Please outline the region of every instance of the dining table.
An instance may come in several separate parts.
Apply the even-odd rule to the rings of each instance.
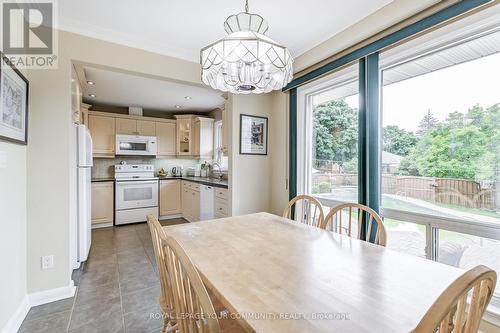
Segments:
[[[230,315],[246,332],[273,333],[313,332],[344,333],[403,333],[412,331],[432,304],[447,287],[465,271],[423,258],[398,252],[391,249],[266,213],[252,214],[163,227],[167,235],[173,237],[183,248],[197,269],[206,287],[225,307]]]

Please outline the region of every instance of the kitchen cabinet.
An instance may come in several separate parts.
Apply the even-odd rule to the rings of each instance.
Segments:
[[[188,156],[193,154],[192,149],[193,149],[192,144],[192,116],[188,115],[187,116],[182,115],[176,116],[177,138],[177,155],[183,156]]]
[[[156,136],[155,122],[147,120],[140,120],[125,118],[116,118],[116,134],[133,135],[152,136]]]
[[[222,143],[223,153],[226,154],[228,153],[229,133],[230,126],[228,117],[229,111],[229,104],[226,100],[225,108],[222,111]]]
[[[220,188],[216,188],[215,191],[215,197],[214,206],[215,218],[221,218],[228,217],[230,216],[229,205],[229,194],[228,189]]]
[[[111,158],[115,156],[115,118],[111,117],[96,115],[88,115],[88,125],[90,133],[92,138],[93,144],[93,157],[102,157]]]
[[[143,120],[137,120],[137,131],[138,135],[149,136],[156,136],[156,129],[155,122],[151,121]]]
[[[204,158],[213,158],[213,149],[214,143],[213,139],[214,134],[213,129],[214,123],[214,119],[199,117],[195,117],[193,124],[193,156]]]
[[[188,221],[193,222],[200,220],[200,185],[196,183],[186,181],[182,181],[182,198],[181,196],[182,204],[182,214]]]
[[[159,208],[160,212],[160,216],[164,216],[177,214],[181,213],[181,181],[177,180],[160,180],[160,189],[159,193],[160,197],[160,206]]]
[[[104,227],[113,225],[114,217],[114,182],[110,181],[111,182],[93,182],[91,185],[91,216],[92,228]]]
[[[176,156],[176,123],[156,122],[155,127],[156,125],[157,147],[157,156]]]

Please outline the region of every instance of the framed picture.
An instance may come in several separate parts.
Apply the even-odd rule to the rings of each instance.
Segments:
[[[28,96],[29,82],[17,69],[10,64],[9,60],[0,53],[0,140],[8,141],[25,145],[27,144],[28,116]]]
[[[240,117],[240,154],[247,155],[267,155],[268,121],[268,117],[263,117],[241,114]]]

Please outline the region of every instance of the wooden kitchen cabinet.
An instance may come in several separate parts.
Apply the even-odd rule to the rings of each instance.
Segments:
[[[116,134],[131,135],[152,136],[156,136],[156,129],[154,121],[144,120],[140,120],[124,118],[116,118]]]
[[[93,228],[104,227],[113,225],[114,217],[114,182],[110,181],[111,182],[93,182],[91,186],[91,220]]]
[[[181,213],[181,181],[177,180],[160,180],[160,216],[164,216],[177,214]]]
[[[88,125],[90,133],[92,138],[93,146],[93,157],[104,157],[111,158],[115,156],[115,118],[97,115],[88,115]]]
[[[200,220],[200,195],[199,184],[193,183],[194,182],[182,181],[182,194],[181,198],[182,202],[182,214],[187,220],[191,222],[195,222]]]
[[[157,147],[157,156],[176,156],[176,123],[156,122],[155,127],[156,125]]]
[[[155,122],[151,121],[143,120],[137,120],[137,131],[138,135],[147,136],[156,136],[156,129]]]
[[[137,120],[133,119],[121,118],[116,118],[116,134],[129,135],[137,135]]]
[[[213,158],[213,149],[214,143],[213,139],[214,134],[213,129],[214,123],[214,119],[210,118],[196,117],[193,123],[193,155],[202,158]]]
[[[192,143],[192,116],[186,116],[183,115],[179,116],[175,116],[176,118],[177,136],[176,134],[177,142],[176,146],[177,150],[177,155],[186,156],[193,155],[192,148],[193,150]]]
[[[228,150],[229,136],[229,130],[230,126],[228,116],[229,111],[228,107],[228,103],[226,100],[226,105],[224,109],[223,111],[222,109],[222,146],[224,154],[227,154]]]
[[[221,218],[228,217],[230,216],[229,207],[229,193],[228,189],[222,188],[216,188],[215,191],[215,197],[214,206],[215,204],[214,210],[215,218]]]

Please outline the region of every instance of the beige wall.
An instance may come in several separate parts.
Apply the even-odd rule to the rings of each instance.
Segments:
[[[0,142],[0,261],[2,265],[0,276],[0,332],[21,304],[26,294],[26,147],[10,143]]]
[[[194,63],[123,46],[61,31],[59,35],[59,68],[55,70],[34,70],[29,72],[31,96],[30,103],[30,144],[28,148],[27,170],[28,174],[28,248],[27,252],[28,292],[34,292],[68,286],[71,280],[69,262],[69,225],[74,222],[75,215],[74,192],[75,194],[74,143],[73,128],[71,122],[71,61],[76,61],[121,69],[125,71],[137,72],[148,76],[182,81],[195,84],[200,84],[199,64]],[[42,271],[40,265],[41,255],[54,255],[55,268]]]
[[[271,195],[271,173],[270,168],[271,156],[270,149],[271,139],[268,134],[268,156],[252,155],[239,155],[240,126],[240,114],[246,114],[271,118],[272,109],[271,107],[272,97],[271,93],[263,95],[233,95],[229,97],[230,109],[229,118],[231,137],[230,143],[229,164],[230,174],[229,178],[232,189],[232,215],[239,215],[265,211],[270,211]],[[269,119],[268,128],[273,120]]]

